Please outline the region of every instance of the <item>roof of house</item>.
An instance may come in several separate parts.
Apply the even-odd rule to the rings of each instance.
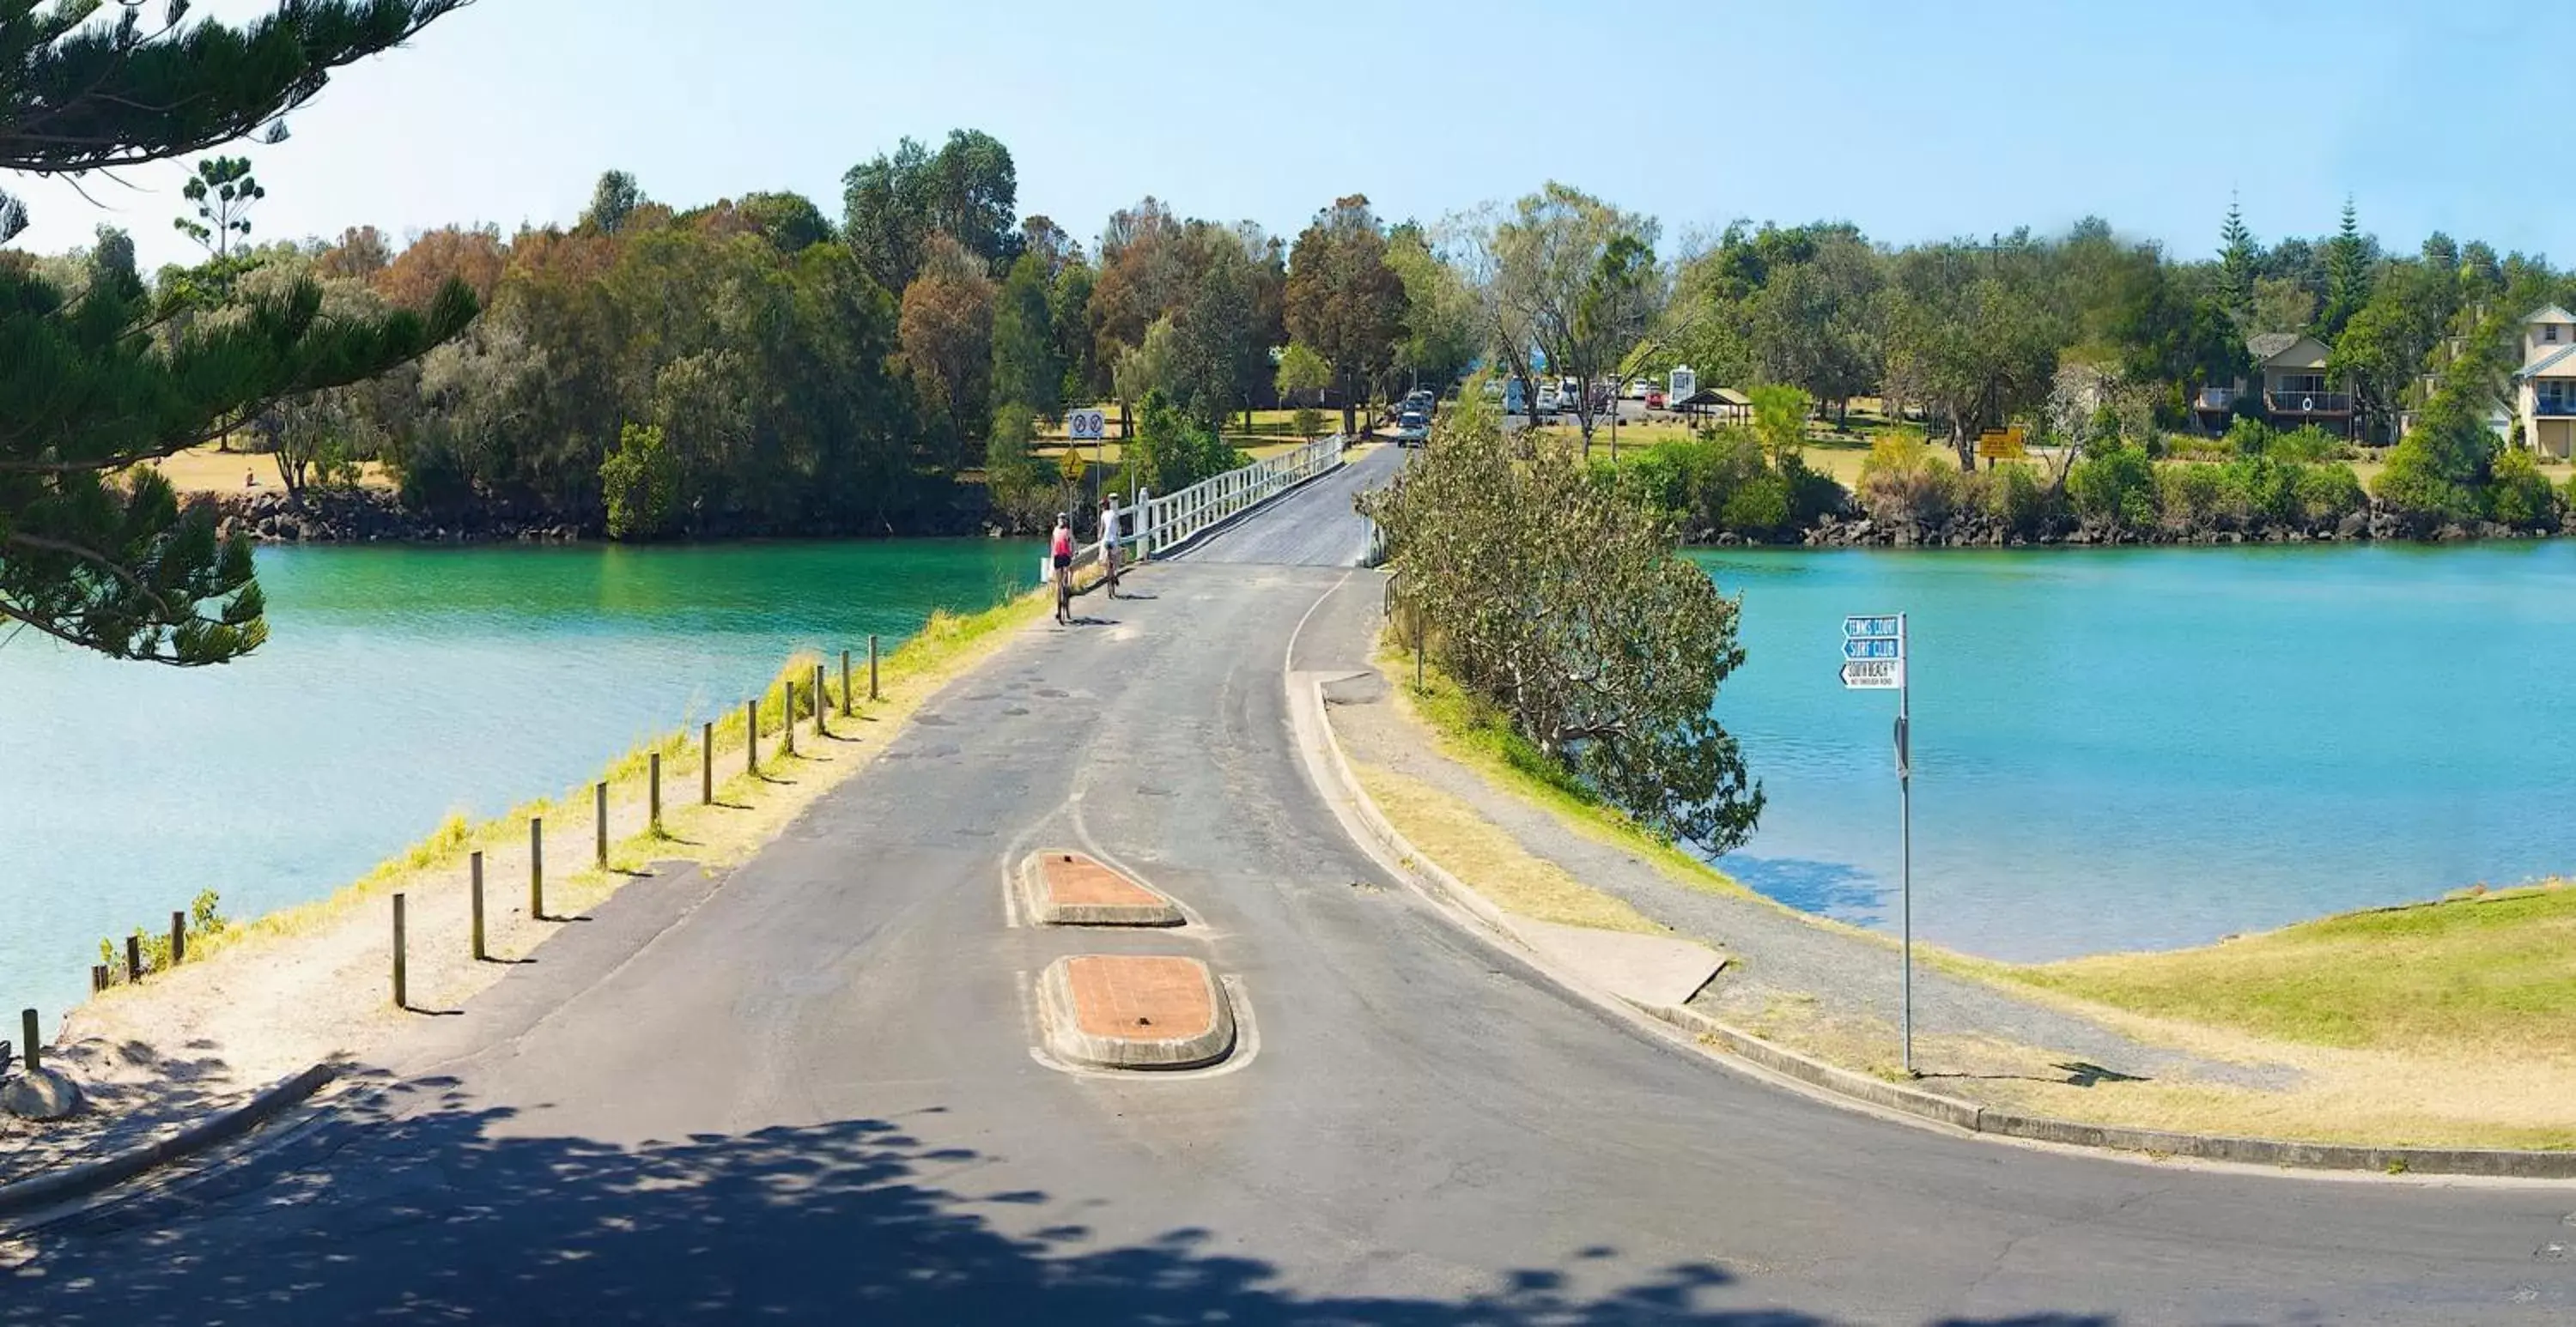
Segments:
[[[2576,363],[2568,363],[2571,357],[2576,355],[2576,343],[2561,348],[2541,359],[2516,369],[2513,375],[2517,380],[2540,376],[2563,377],[2576,377]]]
[[[2296,369],[2322,369],[2330,352],[2326,345],[2312,336],[2292,333],[2269,333],[2248,338],[2248,348],[2259,365]]]
[[[2545,323],[2576,323],[2576,315],[2557,305],[2552,304],[2535,311],[2522,320],[2524,324]]]

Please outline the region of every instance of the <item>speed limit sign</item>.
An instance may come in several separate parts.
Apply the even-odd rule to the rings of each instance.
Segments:
[[[1105,413],[1099,409],[1076,409],[1067,413],[1066,419],[1069,439],[1077,441],[1096,441],[1105,438]]]

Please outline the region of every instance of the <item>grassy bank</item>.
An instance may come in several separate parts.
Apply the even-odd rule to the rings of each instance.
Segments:
[[[2555,880],[2543,885],[2338,915],[2184,951],[2093,956],[2034,966],[1992,965],[1994,977],[2130,1012],[2318,1046],[2371,1050],[2434,1051],[2474,1046],[2539,1054],[2576,1053],[2576,888]]]
[[[2097,1123],[2365,1144],[2576,1149],[2576,915],[2576,884],[2558,883],[2334,916],[2188,951],[2095,956],[2039,965],[2012,965],[1917,944],[1924,965],[2072,1012],[2128,1037],[2219,1065],[2252,1066],[2254,1086],[2179,1073],[2158,1078],[2086,1072],[2080,1056],[1955,1029],[1930,1028],[1916,1038],[1928,1088],[1996,1106]],[[1506,726],[1501,716],[1431,668],[1415,693],[1410,651],[1387,647],[1378,658],[1397,705],[1444,755],[1580,833],[1630,852],[1686,887],[1744,895],[1742,885],[1605,808]],[[1503,831],[1453,799],[1431,799],[1364,769],[1362,782],[1425,854],[1515,911],[1561,908],[1570,923],[1638,930],[1628,916],[1594,910],[1602,895],[1554,863],[1531,858]],[[1891,1074],[1896,1030],[1825,991],[1780,990],[1742,1023],[1762,1036],[1852,1069]],[[1888,938],[1772,904],[1814,925],[1883,947]]]

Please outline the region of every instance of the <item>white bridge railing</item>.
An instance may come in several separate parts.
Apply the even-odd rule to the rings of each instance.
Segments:
[[[1122,509],[1120,543],[1132,562],[1171,552],[1229,519],[1251,509],[1306,480],[1339,467],[1346,444],[1338,434],[1215,476],[1166,496],[1141,493],[1135,507]],[[1077,568],[1097,563],[1102,545],[1096,541],[1081,548],[1074,559]],[[1050,560],[1041,554],[1041,584],[1052,578]]]

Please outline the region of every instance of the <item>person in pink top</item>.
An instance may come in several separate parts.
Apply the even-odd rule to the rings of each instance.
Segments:
[[[1071,581],[1071,569],[1075,544],[1068,513],[1060,512],[1051,539],[1051,556],[1057,591],[1056,621],[1060,624],[1070,624]]]

